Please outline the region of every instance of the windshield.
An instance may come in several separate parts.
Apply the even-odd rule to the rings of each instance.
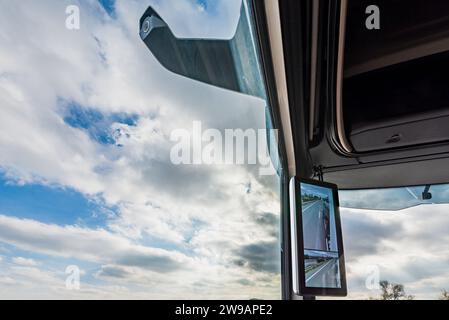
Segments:
[[[243,7],[246,42],[236,42],[253,57],[259,56],[250,5],[239,0],[157,0],[97,1],[25,0],[0,2],[0,245],[0,298],[113,299],[141,298],[148,299],[279,299],[281,294],[279,226],[280,207],[278,167],[273,167],[266,149],[277,151],[277,139],[267,131],[271,119],[263,81],[256,82],[263,93],[256,97],[216,87],[172,73],[158,62],[140,39],[138,24],[142,15],[150,5],[162,16],[177,37],[227,39],[233,36]],[[241,61],[239,79],[245,79],[246,71],[263,79],[259,62],[254,58]]]
[[[442,204],[449,203],[449,185],[445,184],[441,184],[437,185],[429,185],[395,188],[388,188],[368,190],[364,190],[340,191],[340,200],[341,206],[349,208],[384,210],[399,210],[415,206],[421,205]]]
[[[408,188],[345,191],[340,193],[342,227],[345,249],[345,255],[348,286],[348,298],[361,299],[430,299],[447,298],[446,290],[449,290],[449,203],[448,185],[436,185],[427,190],[432,194],[432,199],[422,200],[422,193],[426,190],[425,186]]]

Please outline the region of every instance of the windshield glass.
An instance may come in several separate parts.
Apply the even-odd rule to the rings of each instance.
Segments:
[[[449,204],[443,204],[449,202],[448,185],[430,186],[431,200],[421,201],[424,187],[347,191],[340,193],[341,206],[350,205],[357,208],[341,208],[342,225],[348,286],[348,298],[363,299],[429,299],[448,298],[445,290],[449,290]],[[369,211],[361,208],[374,208]]]
[[[275,153],[278,141],[266,129],[270,122],[264,83],[259,80],[257,91],[264,91],[256,97],[216,87],[172,73],[159,63],[144,44],[139,34],[139,20],[150,5],[164,18],[177,37],[229,39],[235,32],[242,5],[241,0],[157,0],[97,1],[26,0],[0,2],[0,245],[0,298],[74,299],[125,298],[166,299],[280,299],[280,264],[279,221],[280,211],[278,167],[274,168],[267,153],[267,147]],[[258,57],[251,8],[244,0],[245,41],[235,42],[254,57]],[[240,60],[239,79],[245,79],[246,71],[263,79],[258,59]]]
[[[341,206],[349,208],[384,210],[399,210],[419,205],[440,204],[444,204],[449,202],[449,185],[445,184],[440,184],[438,185],[418,186],[395,188],[388,188],[368,190],[362,190],[340,191],[340,202]]]

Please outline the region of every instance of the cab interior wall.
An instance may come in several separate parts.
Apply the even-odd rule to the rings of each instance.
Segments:
[[[449,131],[440,126],[449,118],[449,73],[443,71],[449,69],[449,1],[432,0],[432,7],[419,0],[406,1],[400,0],[374,1],[379,8],[381,25],[380,30],[371,30],[364,28],[365,8],[372,2],[361,0],[350,0],[348,5],[345,52],[345,63],[343,93],[343,113],[345,132],[356,152],[361,152],[408,147],[422,144],[449,141]],[[416,131],[420,131],[424,139],[420,139]]]

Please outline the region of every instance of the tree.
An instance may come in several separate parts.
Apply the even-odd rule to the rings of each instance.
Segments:
[[[449,300],[449,292],[447,290],[443,289],[439,298],[441,300]]]
[[[413,300],[415,296],[405,294],[404,285],[400,284],[391,283],[385,280],[383,280],[379,282],[380,287],[382,291],[380,299],[383,300]]]

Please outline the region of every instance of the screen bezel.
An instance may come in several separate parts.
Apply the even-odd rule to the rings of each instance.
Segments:
[[[331,183],[302,178],[292,178],[291,188],[290,192],[291,202],[292,226],[292,239],[293,251],[292,258],[297,261],[293,261],[293,286],[296,294],[306,296],[347,296],[347,291],[344,252],[339,206],[338,189],[337,185]],[[334,204],[336,233],[339,252],[339,263],[341,283],[341,288],[331,288],[307,287],[305,283],[304,248],[302,217],[301,183],[327,188],[332,190]]]

